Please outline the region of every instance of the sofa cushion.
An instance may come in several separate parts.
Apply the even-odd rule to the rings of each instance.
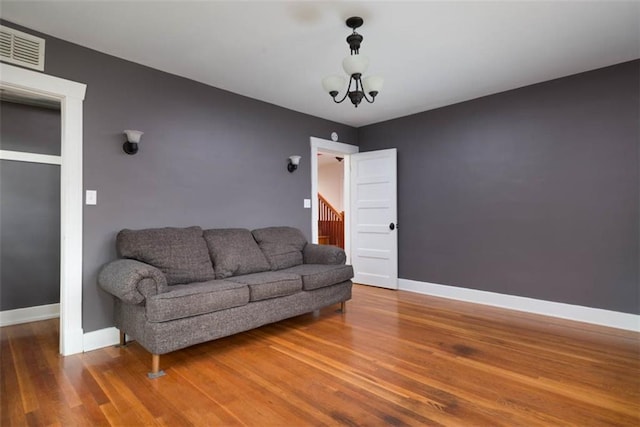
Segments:
[[[147,319],[151,322],[162,322],[204,314],[244,305],[249,302],[249,288],[243,284],[218,280],[204,282],[200,282],[184,285],[175,285],[167,292],[152,296],[147,300],[146,307]]]
[[[270,264],[272,270],[278,270],[302,264],[303,260],[302,252],[307,242],[306,239],[300,230],[290,227],[269,227],[251,231],[253,236]]]
[[[270,265],[254,239],[250,231],[246,229],[211,229],[204,231],[203,235],[208,247],[209,253],[214,266],[215,275],[217,279],[223,279],[228,277],[266,271],[270,270]]]
[[[344,250],[335,246],[314,244],[308,243],[303,250],[303,259],[305,264],[345,264],[346,260],[346,254]]]
[[[248,275],[231,277],[225,280],[248,285],[250,290],[250,301],[257,301],[294,294],[302,290],[302,281],[300,276],[296,274],[277,272],[262,272]]]
[[[149,264],[159,269],[165,274],[168,285],[182,284],[215,279],[215,275],[206,244],[200,227],[174,228],[166,228],[135,230],[124,229],[118,233],[116,241],[117,250],[121,257],[133,259]]]
[[[311,290],[336,284],[349,280],[354,276],[352,265],[335,265],[313,264],[304,264],[296,266],[280,271],[284,273],[293,273],[301,276],[304,290]]]

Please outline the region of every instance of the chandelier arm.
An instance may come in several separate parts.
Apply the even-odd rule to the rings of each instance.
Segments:
[[[373,103],[375,99],[375,97],[371,97],[371,100],[368,96],[367,98],[367,94],[364,88],[364,86],[360,78],[356,82],[356,90],[358,90],[358,81],[360,84],[360,89],[363,94],[363,98],[369,103]]]
[[[368,103],[374,103],[375,99],[375,97],[372,97],[371,100],[367,97],[366,91],[363,90],[364,98]]]
[[[336,101],[336,100],[334,97],[333,99],[335,103],[342,103],[347,97],[350,91],[351,85],[353,78],[351,76],[348,84],[347,89],[344,95],[340,101]]]

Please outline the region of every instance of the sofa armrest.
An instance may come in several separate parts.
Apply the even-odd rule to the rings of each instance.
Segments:
[[[336,265],[345,264],[346,260],[346,256],[345,251],[335,246],[322,245],[307,243],[303,250],[303,259],[305,264],[334,264]]]
[[[167,288],[167,283],[165,275],[158,269],[150,265],[138,261],[127,259],[121,259],[111,262],[103,267],[98,276],[98,283],[104,290],[110,293],[126,303],[133,304],[140,304],[148,297],[157,294],[165,292]]]

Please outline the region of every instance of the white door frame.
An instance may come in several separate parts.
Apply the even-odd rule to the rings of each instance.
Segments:
[[[344,234],[345,252],[347,256],[347,262],[349,262],[350,256],[350,215],[349,211],[350,201],[350,164],[349,155],[355,153],[359,152],[359,147],[354,145],[331,141],[315,137],[310,137],[311,155],[310,153],[311,175],[311,181],[312,239],[312,243],[318,243],[318,163],[318,152],[327,152],[344,155],[344,201],[343,206],[345,207],[344,230]]]
[[[82,182],[83,164],[83,103],[87,85],[0,63],[0,88],[28,94],[34,94],[42,97],[59,101],[61,109],[61,257],[60,280],[60,354],[65,355],[83,352],[82,305],[82,253],[83,187]]]

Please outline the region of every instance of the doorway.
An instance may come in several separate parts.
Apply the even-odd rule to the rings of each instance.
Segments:
[[[359,153],[359,147],[352,145],[311,137],[312,221],[312,243],[319,243],[318,222],[319,218],[318,185],[318,153],[336,156],[343,156],[344,172],[344,190],[343,195],[344,217],[344,248],[346,255],[346,263],[354,265],[355,279],[358,283],[394,289],[398,289],[397,234],[397,190],[396,149],[390,149]]]
[[[3,232],[0,247],[0,296],[0,326],[29,322],[59,317],[60,275],[60,126],[61,120],[59,102],[28,98],[3,90],[0,94],[0,114],[2,118],[0,129],[0,150],[14,153],[14,159],[0,158],[0,228]]]
[[[345,218],[344,197],[344,155],[338,155],[320,151],[317,158],[318,164],[318,202],[319,206],[318,215],[318,244],[332,245],[344,249],[344,222]]]
[[[323,194],[319,191],[319,157],[325,157],[330,165],[334,160],[339,166],[335,168],[335,172],[341,171],[343,175],[341,180],[337,179],[342,187],[342,191],[338,190],[332,198],[334,202],[329,204],[341,206],[343,210],[338,210],[338,213],[344,211],[342,218],[343,227],[342,231],[343,237],[342,245],[347,257],[347,263],[350,259],[349,194],[349,169],[350,155],[358,152],[359,148],[354,145],[341,143],[314,137],[310,138],[311,153],[310,157],[311,161],[311,172],[312,190],[311,194],[312,224],[312,243],[320,243],[319,223],[320,219],[320,203],[319,194]],[[339,199],[341,195],[341,203],[335,202],[337,196]],[[343,158],[338,163],[336,157]]]
[[[82,162],[83,132],[83,102],[86,91],[86,85],[9,65],[0,62],[0,90],[10,91],[17,94],[51,100],[60,104],[61,116],[60,215],[60,242],[60,352],[63,356],[83,352],[82,305],[82,225],[83,209]],[[12,160],[21,155],[8,150],[0,150],[0,158]]]

